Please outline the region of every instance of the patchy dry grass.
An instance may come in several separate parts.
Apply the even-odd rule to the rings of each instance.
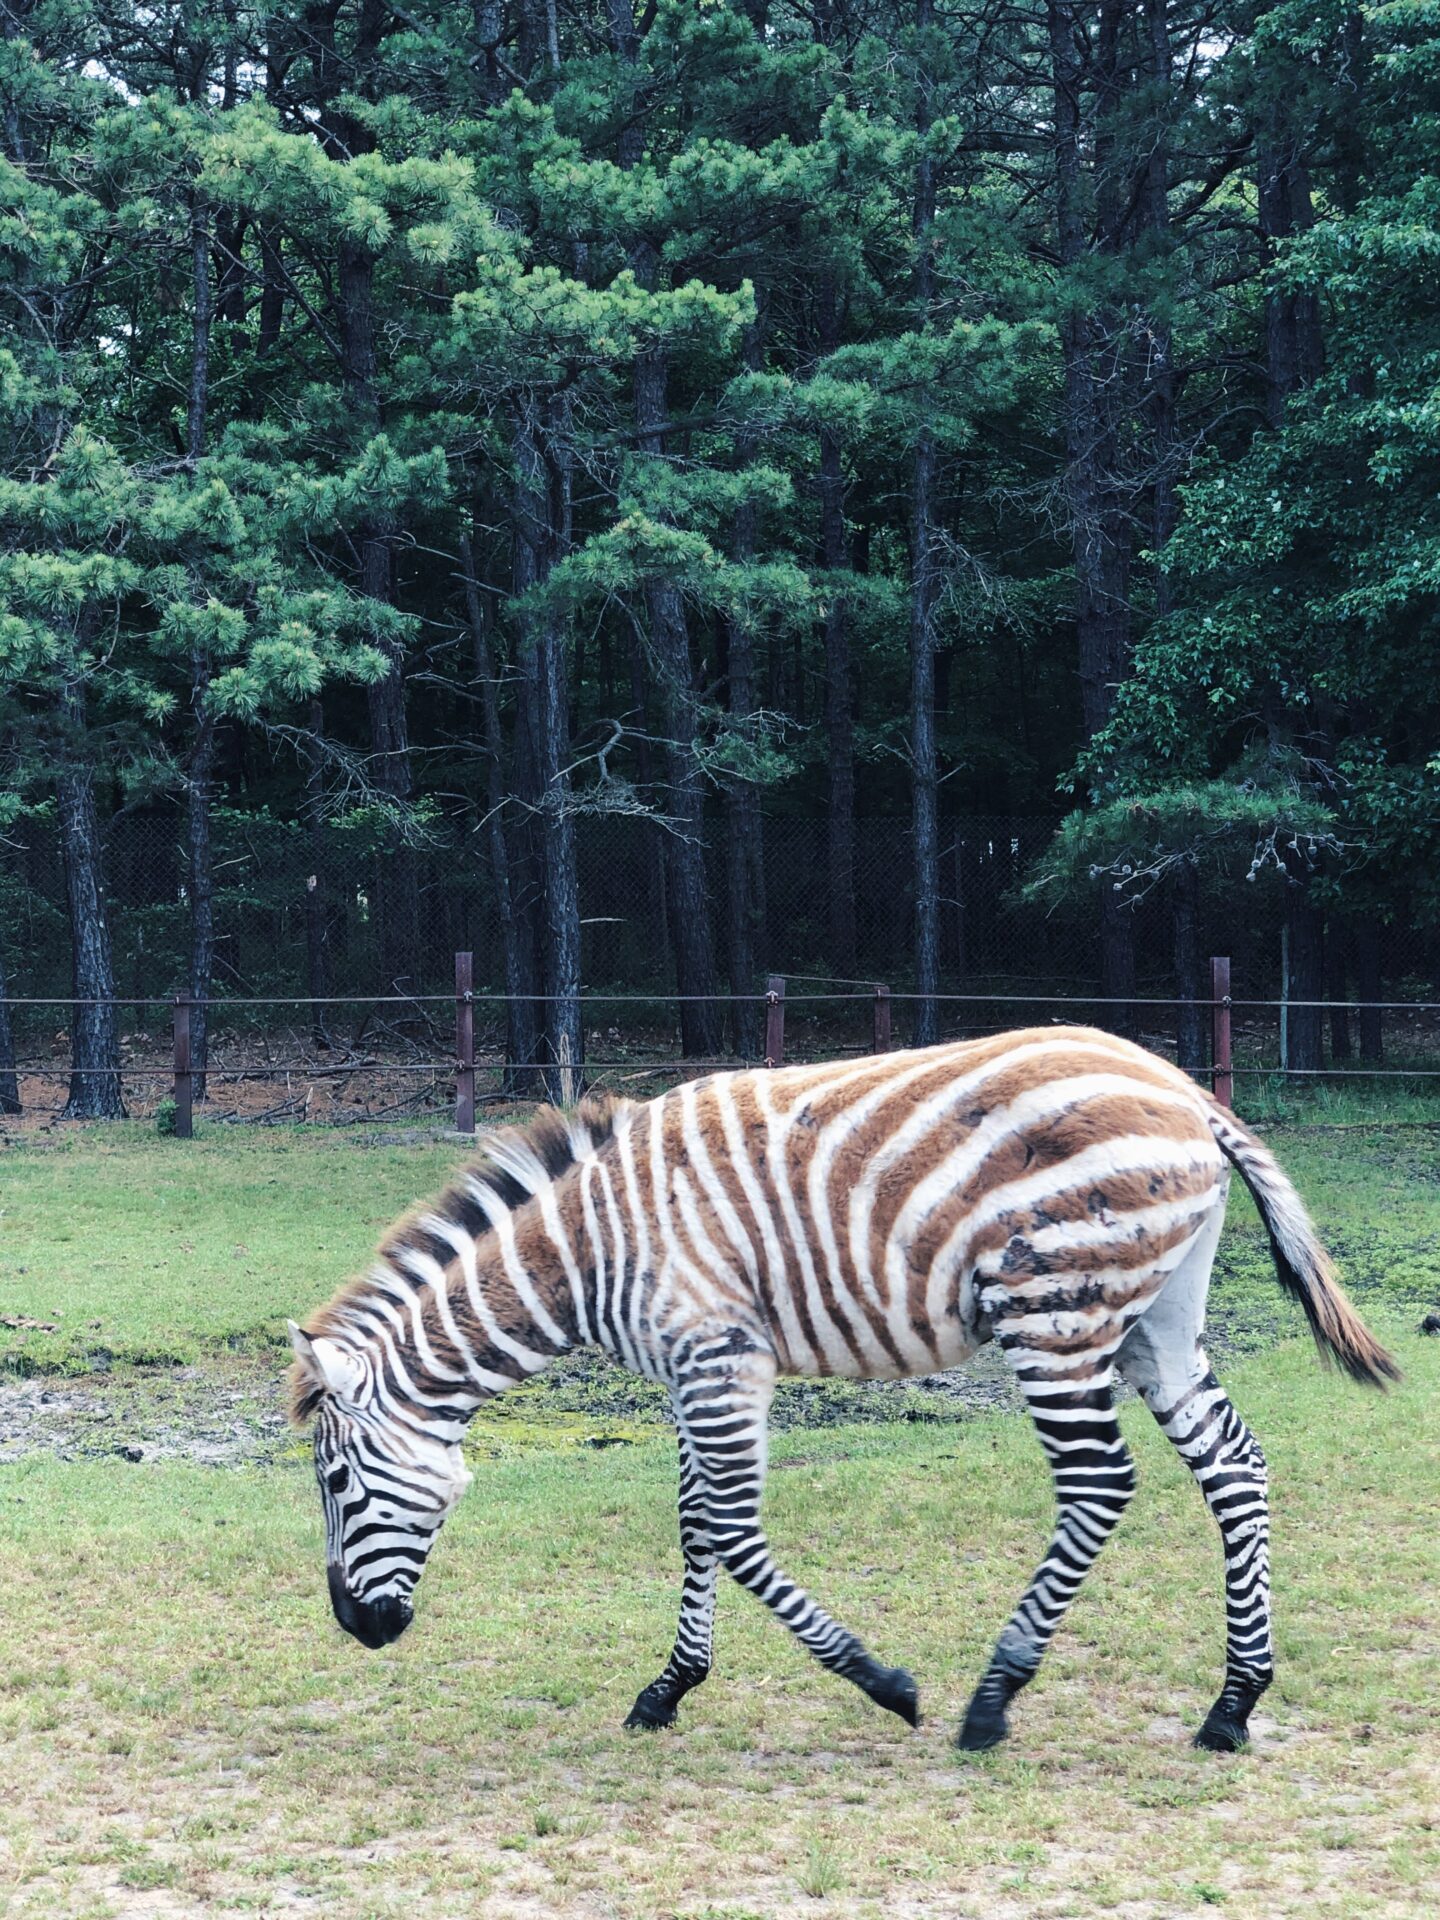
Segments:
[[[769,1515],[778,1554],[884,1655],[914,1665],[928,1720],[915,1735],[809,1664],[751,1601],[723,1592],[719,1670],[670,1735],[627,1737],[617,1724],[668,1646],[678,1579],[668,1445],[483,1457],[475,1487],[437,1550],[413,1632],[384,1654],[366,1654],[333,1628],[323,1594],[318,1504],[301,1461],[246,1473],[33,1459],[8,1470],[0,1498],[0,1551],[6,1571],[0,1712],[7,1789],[0,1806],[0,1914],[42,1916],[313,1912],[337,1920],[396,1914],[738,1919],[745,1915],[1145,1916],[1431,1915],[1440,1878],[1440,1564],[1434,1530],[1440,1352],[1419,1339],[1403,1343],[1409,1383],[1384,1401],[1324,1377],[1298,1341],[1242,1365],[1232,1385],[1270,1452],[1275,1490],[1280,1673],[1248,1756],[1199,1755],[1187,1746],[1221,1673],[1219,1551],[1198,1497],[1140,1407],[1125,1410],[1143,1489],[997,1755],[961,1760],[947,1742],[991,1640],[1044,1543],[1050,1499],[1037,1447],[1022,1422],[998,1415],[943,1429],[851,1428],[787,1436],[778,1448]]]

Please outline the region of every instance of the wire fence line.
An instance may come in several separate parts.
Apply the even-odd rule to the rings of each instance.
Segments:
[[[474,1012],[505,1009],[507,996],[471,990],[472,956],[453,955],[457,986],[448,994],[225,995],[199,1000],[185,993],[125,995],[103,1000],[37,994],[11,1003],[64,1012],[99,1006],[170,1015],[170,1045],[147,1033],[128,1036],[131,1057],[116,1065],[73,1068],[54,1055],[30,1052],[12,1064],[30,1114],[53,1117],[60,1109],[46,1091],[82,1079],[118,1081],[137,1108],[168,1091],[170,1129],[188,1138],[197,1104],[213,1119],[358,1121],[410,1110],[429,1118],[452,1110],[457,1131],[473,1132],[477,1107],[545,1097],[571,1101],[587,1087],[611,1088],[743,1067],[779,1067],[790,1061],[881,1052],[892,1047],[891,1003],[916,1004],[923,996],[882,982],[848,983],[836,991],[814,974],[792,982],[773,975],[754,994],[687,996],[603,991],[523,996],[536,1004],[577,1001],[592,1039],[582,1059],[562,1065],[552,1057],[509,1059],[499,1045],[476,1044]],[[1262,1057],[1270,1016],[1300,1009],[1354,1015],[1366,1004],[1347,1000],[1289,1001],[1225,992],[1229,963],[1212,962],[1214,991],[1204,999],[1155,993],[1125,997],[1024,992],[943,992],[932,997],[954,1015],[947,1037],[975,1037],[1025,1024],[1069,1022],[1078,1008],[1138,1032],[1147,1044],[1165,1047],[1168,1035],[1150,1031],[1150,1023],[1181,1010],[1204,1017],[1208,1041],[1202,1056],[1180,1062],[1229,1106],[1235,1083],[1267,1080],[1411,1083],[1418,1089],[1440,1079],[1440,1065],[1418,1050],[1404,1064],[1307,1067]],[[257,1030],[246,1023],[258,1012],[298,1011],[312,1019],[316,1008],[379,1008],[454,1010],[455,1046],[444,1052],[433,1047],[434,1020],[419,1039],[401,1034],[385,1046],[312,1045],[308,1049],[246,1054]],[[676,1050],[673,1010],[686,999],[762,1010],[765,1051],[686,1056]],[[259,1109],[219,1108],[213,1095],[282,1083],[286,1096]],[[651,1029],[603,1030],[594,1016],[618,1007],[647,1010],[655,1017]],[[191,1059],[191,1015],[202,1007],[209,1025],[209,1056],[203,1067]],[[1440,1001],[1383,1001],[1374,1010],[1426,1019],[1440,1014]],[[851,1015],[865,1006],[871,1009],[869,1033],[857,1033]],[[1023,1009],[1027,1018],[974,1018],[979,1011],[1001,1017],[1007,1009]],[[335,1088],[364,1086],[344,1103]],[[227,1035],[226,1015],[240,1023]],[[612,1045],[628,1036],[628,1051]]]
[[[653,822],[577,820],[582,991],[505,993],[502,930],[479,840],[453,827],[415,855],[418,907],[412,971],[385,971],[380,925],[394,850],[348,829],[217,813],[214,989],[201,999],[167,990],[188,980],[190,908],[183,840],[174,811],[119,813],[106,824],[107,917],[117,992],[106,999],[73,996],[63,865],[47,823],[27,820],[0,842],[0,1109],[52,1116],[83,1106],[75,1089],[117,1087],[135,1113],[163,1095],[180,1106],[214,1088],[244,1108],[264,1085],[288,1089],[282,1117],[354,1119],[424,1102],[438,1111],[455,1096],[456,1120],[467,1131],[476,1104],[576,1095],[584,1084],[648,1084],[717,1068],[843,1055],[913,1041],[923,1004],[941,1038],[970,1037],[1059,1020],[1089,1022],[1138,1037],[1212,1083],[1229,1066],[1226,1088],[1279,1076],[1296,1085],[1431,1087],[1440,1075],[1440,937],[1398,890],[1366,913],[1338,902],[1325,911],[1323,969],[1292,973],[1281,886],[1248,887],[1240,914],[1231,887],[1203,885],[1188,970],[1181,974],[1171,910],[1158,895],[1134,910],[1134,989],[1102,992],[1097,913],[1074,905],[1050,910],[1026,896],[1024,883],[1053,834],[1053,819],[995,816],[950,819],[944,829],[938,990],[922,995],[915,981],[909,826],[893,819],[856,823],[854,948],[841,959],[833,946],[823,821],[765,818],[763,905],[752,948],[765,970],[749,990],[680,994]],[[708,850],[716,977],[734,987],[726,944],[722,829],[714,822]],[[560,1064],[533,1035],[553,1006],[574,1005],[581,1057]],[[102,1065],[64,1063],[86,1020],[108,1018],[119,1042]],[[682,1013],[712,1007],[703,1058],[684,1058]],[[1194,953],[1229,954],[1228,978],[1201,994]],[[176,1022],[191,1020],[194,1058],[181,1069]],[[1227,1057],[1216,1051],[1217,1009],[1230,1020]],[[462,997],[453,969],[460,952],[473,956]]]

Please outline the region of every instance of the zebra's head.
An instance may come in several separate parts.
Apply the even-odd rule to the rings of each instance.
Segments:
[[[328,1584],[334,1612],[339,1625],[369,1648],[379,1648],[397,1639],[414,1616],[411,1597],[439,1529],[472,1478],[453,1439],[429,1434],[414,1418],[404,1419],[387,1406],[384,1390],[365,1354],[326,1336],[311,1337],[291,1321],[290,1331],[297,1362],[292,1403],[297,1418],[314,1416],[314,1460],[325,1519]]]

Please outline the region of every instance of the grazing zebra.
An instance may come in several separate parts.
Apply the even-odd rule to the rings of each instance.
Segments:
[[[626,1725],[663,1727],[710,1669],[717,1566],[766,1603],[809,1651],[884,1707],[917,1724],[918,1692],[908,1672],[882,1664],[775,1566],[761,1525],[767,1410],[778,1373],[893,1378],[951,1368],[993,1337],[1012,1366],[1051,1464],[1059,1512],[1050,1546],[998,1642],[958,1735],[962,1749],[991,1747],[1135,1486],[1112,1402],[1117,1373],[1133,1384],[1197,1479],[1223,1536],[1228,1629],[1226,1683],[1197,1736],[1198,1746],[1234,1751],[1272,1674],[1266,1473],[1262,1452],[1217,1382],[1200,1345],[1208,1284],[1233,1164],[1256,1197],[1281,1281],[1302,1305],[1322,1351],[1376,1386],[1399,1373],[1342,1294],[1298,1196],[1265,1147],[1180,1071],[1129,1042],[1085,1028],[1052,1028],[831,1064],[719,1074],[638,1105],[594,1103],[486,1137],[483,1159],[438,1200],[395,1226],[370,1273],[342,1290],[303,1332],[293,1325],[292,1409],[299,1421],[313,1415],[333,1611],[367,1647],[391,1642],[411,1621],[411,1597],[434,1537],[469,1480],[459,1442],[477,1408],[577,1344],[595,1344],[670,1390],[678,1429],[684,1589],[674,1649],[662,1673],[639,1694]]]

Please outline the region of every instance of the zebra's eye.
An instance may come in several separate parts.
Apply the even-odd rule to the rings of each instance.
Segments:
[[[339,1494],[344,1491],[349,1479],[349,1470],[347,1465],[342,1462],[330,1470],[326,1477],[326,1488],[332,1494]]]

